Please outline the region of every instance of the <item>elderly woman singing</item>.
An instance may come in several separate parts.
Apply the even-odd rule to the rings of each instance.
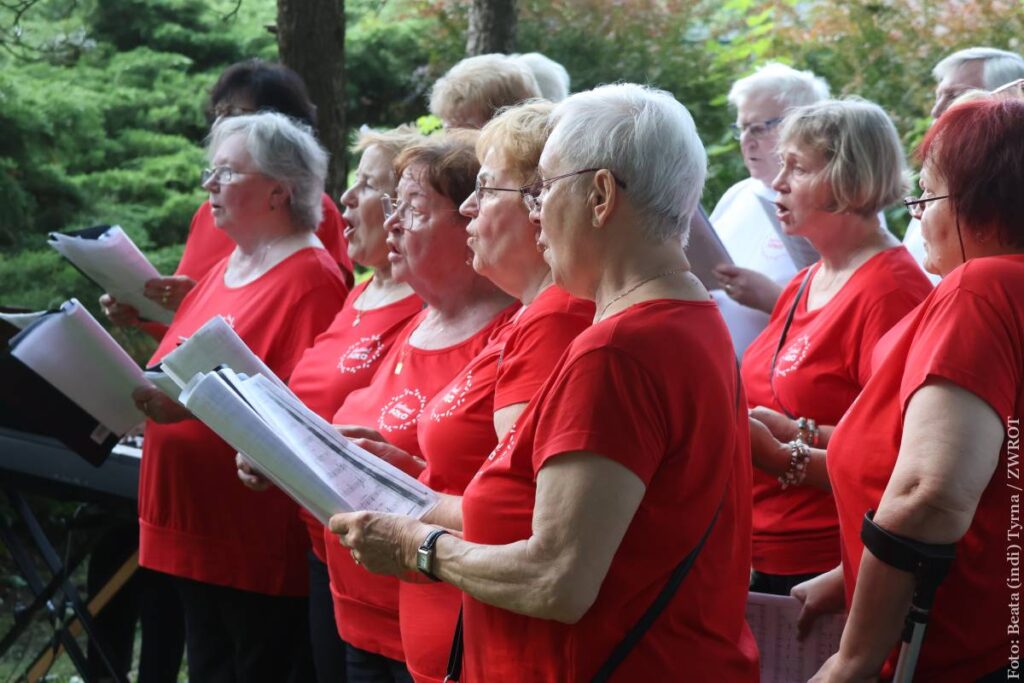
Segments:
[[[587,681],[602,671],[622,680],[757,680],[755,645],[743,620],[749,564],[750,474],[745,408],[727,330],[713,302],[690,270],[683,251],[684,236],[706,175],[706,156],[688,111],[666,93],[625,83],[576,94],[558,105],[538,169],[539,180],[527,189],[533,219],[541,223],[540,245],[559,287],[596,303],[596,322],[572,342],[551,375],[469,484],[461,504],[462,537],[410,518],[361,512],[335,516],[331,526],[362,564],[378,572],[400,574],[413,570],[463,589],[467,681]],[[660,595],[668,602],[647,631],[636,627]],[[629,632],[640,637],[623,645]]]
[[[917,665],[915,681],[1007,681],[1014,670],[1015,568],[1019,502],[1020,421],[1024,410],[1024,220],[1019,195],[1024,183],[1024,102],[987,99],[953,105],[931,127],[918,153],[923,162],[920,198],[906,200],[912,214],[919,218],[926,247],[925,268],[944,277],[934,292],[904,321],[865,389],[837,427],[828,448],[828,472],[836,498],[844,551],[842,568],[795,589],[810,613],[842,608],[844,592],[849,614],[839,653],[827,663],[815,681],[863,681],[892,676],[890,652],[898,641],[914,587],[914,574],[906,568],[956,544],[956,559],[936,594],[931,619]]]
[[[261,495],[248,490],[235,479],[235,450],[158,389],[137,390],[133,397],[148,417],[139,490],[140,565],[174,577],[184,605],[189,674],[192,681],[225,680],[284,681],[291,665],[290,640],[304,629],[306,583],[304,534],[295,505],[280,490]],[[287,380],[302,353],[330,323],[348,293],[338,266],[314,234],[323,210],[321,200],[328,158],[311,133],[281,114],[267,113],[223,119],[214,127],[209,147],[211,167],[202,174],[216,224],[236,245],[230,256],[206,273],[184,299],[150,364],[157,362],[214,316],[224,316],[247,345],[280,377]]]

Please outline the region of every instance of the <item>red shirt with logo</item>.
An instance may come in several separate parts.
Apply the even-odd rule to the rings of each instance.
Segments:
[[[834,297],[823,306],[812,311],[807,310],[808,285],[800,299],[770,382],[771,363],[804,274],[820,267],[820,262],[798,273],[780,295],[767,327],[750,345],[743,356],[742,373],[750,407],[765,406],[784,413],[813,419],[822,425],[836,425],[871,375],[871,355],[878,339],[926,297],[932,286],[903,246],[883,250],[861,265]],[[823,572],[835,567],[840,561],[837,517],[831,493],[807,485],[782,489],[776,477],[754,469],[753,568],[766,574],[787,575]]]
[[[235,242],[216,226],[209,201],[205,201],[193,216],[182,255],[174,275],[186,275],[197,282],[209,271],[234,250]],[[316,232],[325,249],[337,263],[343,274],[347,287],[351,288],[354,282],[352,262],[347,253],[347,241],[344,236],[345,222],[335,204],[327,194],[322,194],[323,218]],[[168,328],[160,323],[142,323],[141,329],[159,341]]]
[[[594,314],[594,303],[572,297],[556,286],[550,286],[541,292],[533,302],[519,310],[512,320],[497,331],[482,352],[428,402],[419,416],[418,441],[427,465],[419,479],[435,491],[459,496],[497,442],[493,414],[504,407],[529,401],[548,377],[564,351],[575,337],[591,324]],[[417,683],[441,682],[444,678],[454,630],[462,600],[462,592],[447,583],[415,583],[401,582],[399,596],[401,636],[407,667]]]
[[[393,303],[370,310],[363,311],[355,309],[355,302],[370,284],[368,280],[354,289],[328,329],[318,336],[297,363],[289,381],[290,388],[308,407],[326,420],[331,420],[350,392],[368,385],[381,361],[409,320],[423,309],[422,300],[414,294]],[[307,525],[314,553],[320,561],[325,561],[324,526],[304,508],[300,508],[300,516]]]
[[[306,535],[297,515],[297,505],[277,489],[262,493],[250,491],[236,477],[235,450],[195,418],[171,424],[146,423],[139,487],[140,565],[151,569],[202,582],[272,595],[302,595],[306,593]],[[284,259],[255,281],[236,288],[224,285],[226,260],[207,273],[187,295],[150,363],[156,363],[213,317],[221,314],[254,353],[285,381],[305,349],[330,324],[348,294],[338,266],[322,248],[304,248]]]
[[[466,489],[463,501],[464,536],[470,542],[492,545],[511,544],[531,537],[537,473],[549,462],[568,452],[588,451],[618,462],[636,475],[646,486],[644,497],[614,557],[594,604],[578,623],[571,625],[518,614],[464,597],[465,681],[589,681],[611,652],[653,602],[680,561],[694,549],[721,504],[714,529],[672,601],[615,672],[614,681],[755,681],[759,678],[756,646],[744,619],[750,565],[751,465],[746,409],[728,332],[714,302],[655,300],[636,305],[583,331],[573,342],[512,430],[504,437]]]
[[[998,465],[981,497],[967,534],[957,543],[956,558],[949,573],[938,590],[914,679],[940,683],[971,681],[1007,666],[1011,654],[1012,626],[1020,626],[1021,487],[1020,473],[1021,421],[1024,403],[1024,255],[973,258],[944,278],[929,298],[914,312],[904,331],[830,439],[827,462],[839,514],[848,605],[855,587],[863,553],[860,531],[865,511],[877,508],[898,459],[906,407],[916,391],[933,378],[949,381],[979,397],[999,416],[1005,430]],[[895,653],[882,676],[892,676]]]
[[[470,338],[451,346],[439,349],[420,349],[409,344],[409,338],[428,313],[426,309],[410,321],[380,365],[372,381],[367,387],[351,392],[333,418],[333,424],[365,426],[376,430],[390,443],[413,455],[422,456],[417,439],[418,419],[427,402],[483,349],[495,328],[505,322],[516,308],[508,307]],[[341,546],[336,536],[325,530],[326,553],[336,620],[341,638],[355,647],[398,660],[404,660],[398,621],[398,582],[396,578],[372,574],[352,561],[349,551]]]

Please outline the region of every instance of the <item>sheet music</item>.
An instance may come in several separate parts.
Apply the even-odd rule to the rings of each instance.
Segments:
[[[167,374],[160,370],[146,370],[143,375],[147,380],[171,398],[178,402],[181,391],[181,387],[172,379]]]
[[[0,313],[0,320],[3,320],[20,329],[24,329],[34,322],[47,314],[47,311],[38,311],[40,312],[17,313]]]
[[[235,372],[249,376],[263,375],[271,379],[284,389],[284,384],[248,347],[245,343],[227,323],[222,316],[214,316],[189,338],[162,359],[160,369],[183,389],[197,373],[209,373],[222,365],[232,368]]]
[[[756,640],[760,654],[761,683],[804,683],[816,673],[828,658],[838,650],[844,624],[844,617],[838,614],[819,617],[812,630],[803,641],[797,641],[797,621],[802,606],[796,598],[751,592],[748,597],[746,618]]]
[[[721,289],[721,285],[713,272],[714,267],[721,264],[733,264],[732,259],[718,235],[712,226],[702,207],[698,207],[690,221],[689,239],[685,250],[693,272],[697,276],[708,291]]]
[[[134,405],[130,395],[135,388],[150,385],[138,366],[108,333],[77,300],[72,299],[63,304],[58,312],[46,314],[12,341],[11,354],[39,375],[55,388],[74,402],[113,433],[123,435],[144,421],[145,417]]]
[[[777,235],[791,259],[796,270],[799,271],[819,260],[820,256],[816,250],[807,239],[801,236],[786,235],[778,218],[774,202],[758,194],[758,199],[770,222]]]
[[[149,280],[160,277],[159,273],[120,226],[112,226],[96,239],[60,233],[50,233],[47,243],[120,302],[133,306],[142,318],[169,325],[175,313],[166,309],[143,295],[144,283]]]
[[[260,375],[242,379],[229,368],[221,368],[215,372],[197,374],[181,394],[182,403],[234,448],[244,453],[265,476],[325,524],[333,514],[358,509],[400,513],[420,517],[437,503],[437,495],[416,480],[350,443],[300,402],[289,390]]]

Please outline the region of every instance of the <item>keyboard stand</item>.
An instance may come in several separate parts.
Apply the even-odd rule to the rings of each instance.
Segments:
[[[92,616],[84,604],[69,576],[75,566],[65,566],[23,496],[15,490],[4,488],[4,492],[14,509],[15,517],[26,525],[36,550],[42,558],[51,576],[46,584],[37,570],[28,550],[8,525],[0,525],[0,537],[6,546],[35,597],[29,607],[0,642],[0,657],[3,657],[29,623],[34,612],[44,607],[56,627],[54,638],[67,652],[84,683],[91,683],[96,679],[89,675],[85,656],[75,639],[65,613],[68,606],[98,654],[105,669],[116,683],[128,683],[111,665],[103,637],[96,630]],[[53,598],[59,591],[63,597],[57,601]]]

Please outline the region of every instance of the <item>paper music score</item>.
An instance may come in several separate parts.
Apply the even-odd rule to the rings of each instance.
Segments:
[[[802,641],[797,640],[797,622],[801,609],[801,604],[796,598],[751,592],[748,597],[746,618],[757,643],[760,655],[761,683],[804,683],[818,671],[827,659],[837,652],[845,620],[842,614],[825,615],[818,618],[808,636]]]

